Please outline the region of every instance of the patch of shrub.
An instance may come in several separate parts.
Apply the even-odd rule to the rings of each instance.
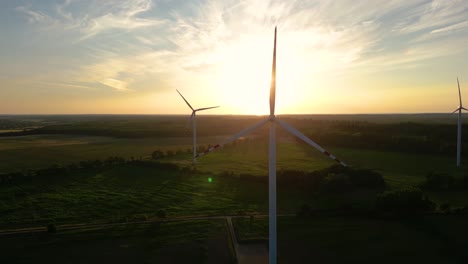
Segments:
[[[163,151],[157,150],[156,150],[152,152],[151,156],[153,160],[156,160],[164,158],[165,155]]]
[[[426,179],[424,183],[422,185],[423,188],[436,191],[448,190],[454,187],[455,183],[455,181],[454,177],[445,173],[444,173],[431,172],[426,175]]]
[[[287,186],[292,186],[299,190],[317,192],[344,192],[362,189],[368,189],[381,190],[385,189],[386,185],[385,181],[382,175],[375,171],[364,169],[356,169],[348,167],[344,167],[339,165],[335,165],[325,169],[311,172],[307,172],[295,170],[278,170],[278,185]]]
[[[47,232],[50,233],[55,233],[57,232],[57,228],[55,224],[53,223],[49,223],[51,224],[48,224],[47,228]]]
[[[350,181],[353,186],[353,187],[367,189],[383,189],[387,186],[386,185],[385,181],[382,175],[374,171],[365,169],[353,169],[348,172]]]
[[[349,191],[353,189],[353,187],[351,183],[349,175],[344,173],[339,173],[337,174],[333,173],[329,173],[324,179],[321,189],[322,191],[331,192],[344,192]]]
[[[425,197],[420,189],[410,188],[412,189],[406,189],[390,191],[387,191],[377,196],[375,207],[377,211],[384,213],[389,213],[393,215],[404,216],[408,216],[415,215],[432,212],[435,208],[435,204],[431,201]]]
[[[447,214],[449,214],[451,211],[451,205],[448,203],[446,202],[439,205],[439,210],[444,213]]]
[[[159,218],[166,218],[167,214],[165,210],[163,209],[161,209],[157,211],[156,216]]]
[[[299,217],[303,217],[310,216],[312,213],[312,209],[309,205],[305,204],[300,208],[300,210],[296,212],[296,216]]]

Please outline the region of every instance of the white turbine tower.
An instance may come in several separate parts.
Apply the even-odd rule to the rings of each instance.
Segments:
[[[452,113],[452,114],[458,111],[458,122],[457,141],[457,167],[460,167],[461,153],[461,139],[462,133],[461,135],[462,123],[462,110],[468,110],[468,109],[464,108],[462,105],[461,93],[460,88],[458,77],[457,78],[458,89],[459,95],[459,107],[455,110]]]
[[[177,89],[176,90],[189,107],[192,111],[192,113],[188,121],[187,125],[187,127],[191,120],[192,124],[193,134],[193,160],[194,164],[196,161],[197,153],[196,146],[197,148],[196,141],[196,112],[210,109],[214,108],[218,108],[219,106],[208,107],[202,108],[194,109],[189,103]]]
[[[204,152],[201,153],[196,157],[205,155],[219,148],[220,147],[233,141],[259,128],[268,122],[270,123],[269,150],[269,263],[274,264],[277,262],[277,244],[276,205],[276,143],[275,128],[276,124],[282,127],[286,130],[317,149],[324,154],[346,167],[346,164],[341,161],[293,127],[275,117],[275,103],[276,81],[276,36],[277,30],[275,26],[275,31],[273,57],[272,74],[270,93],[270,114],[268,118],[241,131],[235,135],[227,139],[222,143],[214,146]]]

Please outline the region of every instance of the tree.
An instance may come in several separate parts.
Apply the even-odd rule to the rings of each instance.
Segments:
[[[50,233],[55,233],[57,232],[57,228],[55,224],[53,223],[49,223],[51,224],[48,224],[47,228],[47,232]]]
[[[388,213],[395,215],[404,216],[416,215],[433,211],[435,207],[434,203],[425,197],[423,195],[421,190],[413,188],[406,189],[391,191],[387,191],[381,194],[377,197],[376,204],[376,210],[381,212]]]
[[[342,192],[352,190],[353,185],[352,187],[351,183],[350,178],[347,174],[341,173],[336,174],[334,173],[329,173],[324,179],[324,180],[321,187],[323,191],[336,192]]]
[[[353,187],[359,188],[370,189],[384,189],[386,185],[384,179],[382,175],[376,172],[370,170],[362,169],[358,169],[354,170],[349,171],[349,177]]]
[[[161,159],[164,158],[164,152],[163,152],[159,150],[156,150],[152,152],[152,159],[155,160]]]
[[[449,175],[444,173],[431,172],[426,175],[426,180],[423,184],[423,187],[432,190],[447,190],[453,187],[455,180],[452,176]]]
[[[159,218],[166,218],[167,214],[165,210],[164,209],[160,209],[159,211],[158,209],[156,216]]]

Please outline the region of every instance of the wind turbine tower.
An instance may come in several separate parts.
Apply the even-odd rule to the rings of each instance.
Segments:
[[[277,227],[276,220],[277,216],[276,211],[276,203],[277,199],[276,192],[276,125],[280,126],[292,134],[301,139],[338,163],[345,167],[348,166],[296,129],[284,122],[276,118],[275,113],[276,78],[276,50],[277,30],[275,26],[273,56],[272,73],[269,102],[270,110],[269,117],[243,130],[231,137],[227,139],[221,144],[217,144],[210,148],[205,152],[199,153],[197,157],[205,155],[257,129],[268,123],[270,124],[269,131],[269,264],[276,264],[277,260]]]
[[[462,106],[462,101],[460,87],[459,80],[457,76],[458,91],[459,93],[459,107],[455,110],[452,113],[452,114],[458,111],[458,120],[457,139],[457,167],[460,167],[461,155],[461,139],[462,133],[461,135],[462,129],[462,110],[468,110]]]
[[[196,136],[196,112],[210,109],[214,108],[218,108],[219,106],[208,107],[202,108],[194,109],[189,103],[177,89],[176,90],[189,107],[192,111],[192,113],[188,121],[187,126],[189,125],[190,121],[192,122],[193,138],[193,161],[195,164],[196,160],[197,154]]]

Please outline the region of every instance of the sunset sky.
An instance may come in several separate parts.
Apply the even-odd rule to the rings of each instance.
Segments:
[[[451,112],[458,106],[457,75],[468,105],[468,0],[403,0],[333,1],[325,0],[303,1],[274,1],[270,0],[246,1],[133,0],[126,1],[64,0],[1,0],[0,5],[0,114],[189,114],[189,110],[177,93],[176,88],[196,107],[221,106],[203,114],[268,114],[268,100],[272,58],[274,26],[278,25],[277,86],[277,114],[370,113]]]

